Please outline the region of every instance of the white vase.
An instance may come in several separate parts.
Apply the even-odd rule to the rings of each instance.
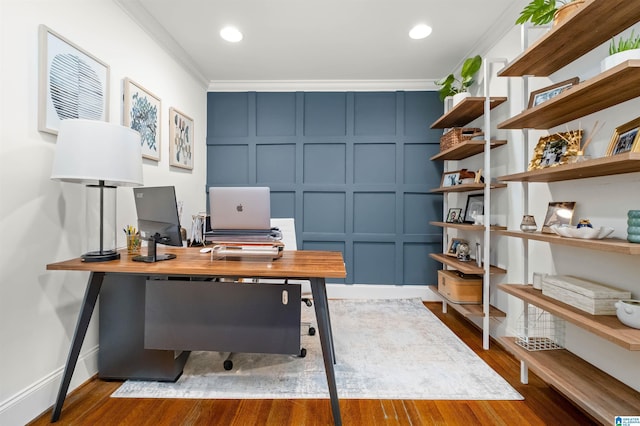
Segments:
[[[444,113],[446,114],[453,106],[453,96],[449,96],[445,97],[443,102],[444,104]]]
[[[453,95],[453,101],[452,106],[455,106],[463,100],[468,97],[470,97],[470,93],[468,92],[463,92]]]
[[[601,72],[604,72],[627,60],[640,59],[640,49],[631,49],[616,53],[605,58],[601,62]]]

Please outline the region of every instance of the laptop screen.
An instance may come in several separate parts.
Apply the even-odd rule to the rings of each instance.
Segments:
[[[209,187],[209,193],[211,226],[212,230],[266,230],[270,229],[270,187]]]

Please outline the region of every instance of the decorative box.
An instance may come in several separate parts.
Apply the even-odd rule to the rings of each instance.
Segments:
[[[482,276],[471,274],[463,274],[458,271],[452,270],[438,270],[438,292],[448,300],[453,303],[466,304],[480,304],[482,301]]]
[[[440,150],[443,151],[453,147],[465,141],[470,140],[475,137],[483,134],[480,128],[452,128],[440,138]]]
[[[621,299],[631,299],[631,292],[612,287],[599,283],[570,276],[558,275],[555,276],[549,275],[542,279],[542,294],[594,315],[616,315],[616,310],[615,303]]]

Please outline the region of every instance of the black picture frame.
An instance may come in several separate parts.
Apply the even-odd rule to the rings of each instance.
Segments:
[[[473,224],[475,221],[472,215],[475,214],[484,214],[484,194],[473,194],[468,196],[465,209],[464,216],[464,223]]]
[[[447,223],[461,223],[462,219],[462,208],[449,208],[446,220]]]

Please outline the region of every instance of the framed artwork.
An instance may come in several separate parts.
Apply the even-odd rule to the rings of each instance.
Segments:
[[[460,170],[457,171],[445,172],[442,174],[441,187],[449,187],[457,185],[461,183],[460,180]]]
[[[109,66],[44,25],[39,25],[39,73],[38,130],[57,135],[60,120],[77,118],[104,121],[109,121],[109,80],[110,70]]]
[[[446,254],[447,256],[451,256],[455,257],[457,256],[456,251],[459,244],[463,242],[467,242],[466,240],[458,238],[450,238],[449,243]]]
[[[534,150],[534,153],[528,167],[528,171],[556,166],[568,163],[570,157],[576,156],[580,148],[582,136],[582,130],[573,130],[568,132],[561,132],[546,136],[540,138]]]
[[[141,137],[141,142],[142,156],[152,160],[159,161],[160,157],[161,131],[160,132],[161,114],[161,100],[156,96],[137,83],[128,78],[124,78],[124,95],[123,124],[128,127],[139,132]]]
[[[449,208],[446,220],[447,223],[461,223],[462,219],[462,209],[460,208]]]
[[[475,223],[475,216],[484,214],[484,194],[474,194],[468,196],[464,216],[464,223]]]
[[[575,202],[550,202],[541,231],[544,233],[553,233],[549,226],[556,225],[571,225],[571,222],[575,207]]]
[[[617,128],[615,130],[607,150],[606,156],[610,156],[628,152],[640,152],[640,118],[636,118],[635,120],[628,122]]]
[[[174,108],[169,108],[170,152],[170,165],[187,169],[193,169],[194,141],[194,122],[191,118]]]
[[[579,83],[579,77],[574,77],[574,78],[554,84],[550,86],[531,92],[528,105],[528,109],[539,105],[559,95],[573,86]]]

